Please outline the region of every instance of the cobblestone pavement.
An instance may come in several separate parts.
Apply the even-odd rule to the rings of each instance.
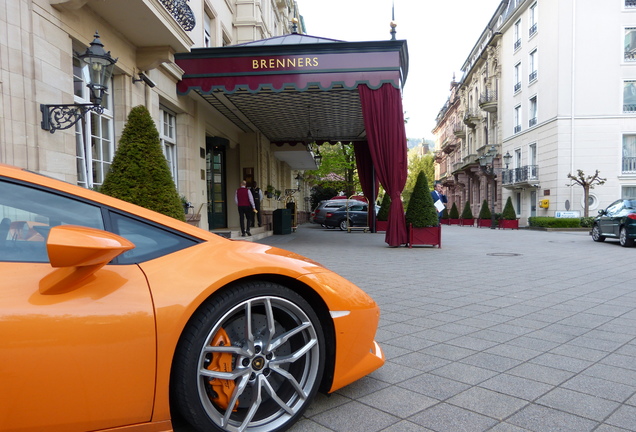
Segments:
[[[300,226],[295,233],[261,239],[260,243],[275,245],[310,257],[359,285],[379,303],[382,314],[377,337],[388,359],[383,368],[329,396],[319,395],[292,432],[361,432],[556,431],[636,431],[636,283],[635,278],[636,248],[621,248],[617,242],[594,243],[587,232],[552,232],[443,226],[442,247],[387,248],[383,234],[329,230],[309,224]]]

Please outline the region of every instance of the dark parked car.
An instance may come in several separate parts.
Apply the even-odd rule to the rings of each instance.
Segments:
[[[636,238],[636,200],[621,199],[614,202],[604,210],[600,210],[598,215],[595,219],[591,234],[594,241],[602,242],[607,238],[617,238],[623,247],[628,247],[633,246]]]
[[[347,205],[342,205],[335,209],[327,209],[323,224],[328,227],[339,227],[341,231],[347,230],[351,227],[369,227],[368,216],[368,204],[359,202],[350,203]]]
[[[320,224],[321,226],[325,226],[324,222],[327,211],[337,209],[345,205],[346,201],[338,200],[322,200],[314,210],[309,220],[314,223]]]

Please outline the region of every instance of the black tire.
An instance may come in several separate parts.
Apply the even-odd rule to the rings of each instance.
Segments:
[[[299,419],[317,392],[325,366],[325,345],[322,327],[316,313],[304,299],[286,287],[273,283],[257,281],[242,283],[208,301],[193,315],[180,340],[175,356],[171,386],[172,399],[183,418],[199,431],[213,431],[280,432],[288,429]],[[249,324],[247,316],[252,316]]]
[[[592,229],[592,239],[597,242],[601,242],[605,241],[606,237],[602,236],[601,233],[600,226],[599,228],[598,224],[594,224],[593,228]]]
[[[342,219],[344,220],[341,220],[338,226],[341,231],[346,231],[348,230],[350,226],[352,226],[351,222],[346,219]]]
[[[626,247],[632,247],[634,244],[634,239],[630,238],[627,236],[627,232],[625,227],[621,227],[620,229],[619,236],[619,242],[621,246]]]

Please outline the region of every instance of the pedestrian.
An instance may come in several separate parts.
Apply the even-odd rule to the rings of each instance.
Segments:
[[[243,180],[240,187],[235,191],[235,202],[238,207],[239,217],[240,221],[241,235],[243,238],[246,234],[251,237],[250,227],[253,223],[253,219],[255,207],[254,199],[251,192],[246,186],[246,181]]]
[[[261,214],[261,210],[260,205],[263,199],[263,193],[261,189],[257,186],[257,182],[253,180],[250,190],[251,191],[255,206],[255,213],[259,228],[262,224]],[[252,226],[254,226],[254,218],[252,218]]]
[[[431,195],[434,204],[438,213],[438,219],[441,219],[445,205],[448,201],[446,195],[442,191],[442,183],[436,182],[433,191],[431,191]]]

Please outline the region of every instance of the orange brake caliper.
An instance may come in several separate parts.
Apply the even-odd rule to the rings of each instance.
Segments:
[[[232,380],[226,380],[213,378],[210,383],[214,391],[214,395],[211,400],[218,406],[223,409],[227,409],[229,405],[231,397],[235,388],[235,382]],[[230,353],[214,353],[210,363],[206,369],[213,371],[228,372],[232,372],[232,363],[233,355]],[[221,328],[212,340],[212,346],[229,346],[231,343],[230,339],[225,330]],[[237,399],[233,411],[237,410],[239,401]]]

